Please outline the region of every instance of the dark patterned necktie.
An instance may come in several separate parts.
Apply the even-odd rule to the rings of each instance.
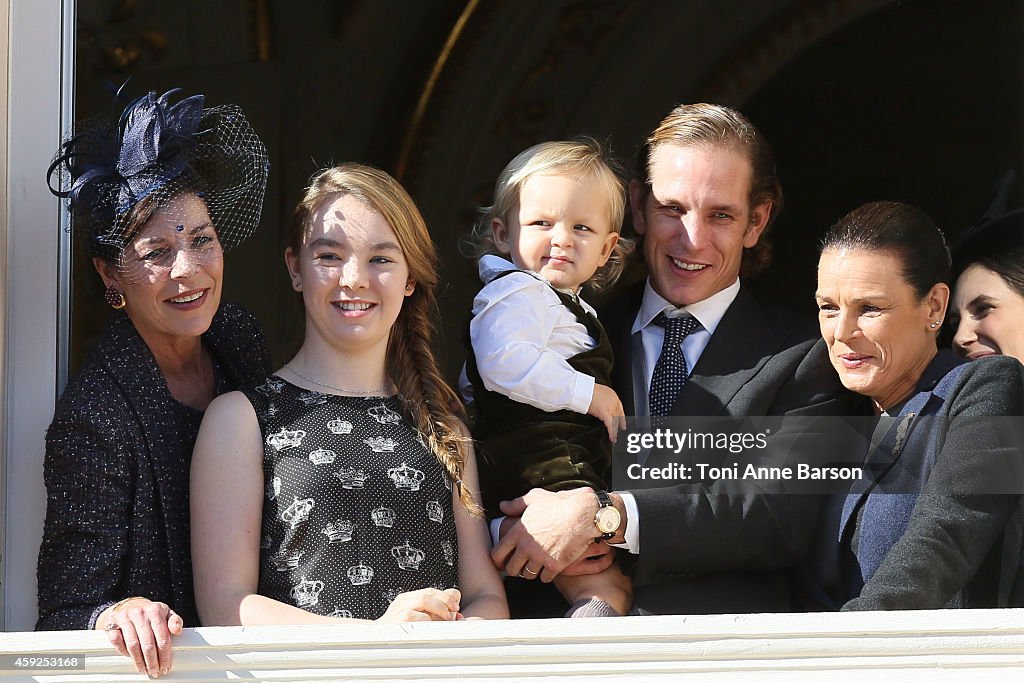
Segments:
[[[665,328],[665,336],[661,352],[654,369],[649,394],[650,416],[655,417],[668,415],[671,410],[680,391],[687,381],[688,369],[681,347],[683,339],[700,326],[698,322],[693,316],[668,317],[662,312],[654,318],[653,323]]]

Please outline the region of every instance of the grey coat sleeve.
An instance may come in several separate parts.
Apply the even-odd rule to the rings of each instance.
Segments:
[[[932,428],[944,431],[933,470],[913,510],[906,531],[886,555],[879,568],[863,588],[860,596],[846,603],[843,610],[929,609],[945,607],[969,584],[1000,539],[1021,497],[1009,492],[1021,488],[1020,436],[1006,416],[1020,416],[1024,407],[1024,369],[1013,357],[992,357],[974,361],[949,402],[948,419],[935,419]]]

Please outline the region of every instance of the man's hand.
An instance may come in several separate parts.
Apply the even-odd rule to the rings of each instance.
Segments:
[[[559,575],[564,576],[576,576],[597,574],[602,572],[612,565],[615,561],[614,549],[602,541],[594,541],[581,558],[566,567]]]
[[[617,439],[617,431],[627,429],[627,424],[624,416],[625,412],[622,404],[616,393],[610,387],[595,383],[592,399],[587,413],[603,422],[606,427],[611,442],[615,443]]]
[[[545,582],[550,582],[568,565],[583,557],[591,547],[597,533],[594,520],[598,505],[593,489],[585,487],[556,493],[535,489],[512,501],[503,501],[500,506],[504,515],[521,518],[501,539],[492,552],[492,561],[509,575],[517,575],[527,579],[539,578]]]

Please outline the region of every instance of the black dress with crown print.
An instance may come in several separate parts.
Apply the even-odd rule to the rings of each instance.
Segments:
[[[266,383],[244,392],[255,409],[263,437],[265,490],[261,537],[259,594],[318,614],[369,619],[380,617],[399,593],[430,587],[441,589],[456,587],[458,575],[457,539],[452,506],[452,482],[443,467],[421,441],[418,432],[402,417],[397,397],[355,397],[326,394],[301,388],[273,375]]]

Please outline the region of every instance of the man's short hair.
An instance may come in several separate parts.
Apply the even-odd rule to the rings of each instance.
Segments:
[[[747,158],[752,167],[750,198],[750,208],[766,201],[771,201],[771,209],[764,231],[755,247],[744,249],[740,275],[749,276],[761,272],[771,262],[771,241],[768,233],[783,205],[783,193],[777,173],[773,149],[758,129],[740,112],[721,105],[702,103],[677,105],[661,122],[645,141],[638,153],[638,177],[650,190],[649,170],[651,159],[656,149],[662,145],[724,147],[735,150]]]

